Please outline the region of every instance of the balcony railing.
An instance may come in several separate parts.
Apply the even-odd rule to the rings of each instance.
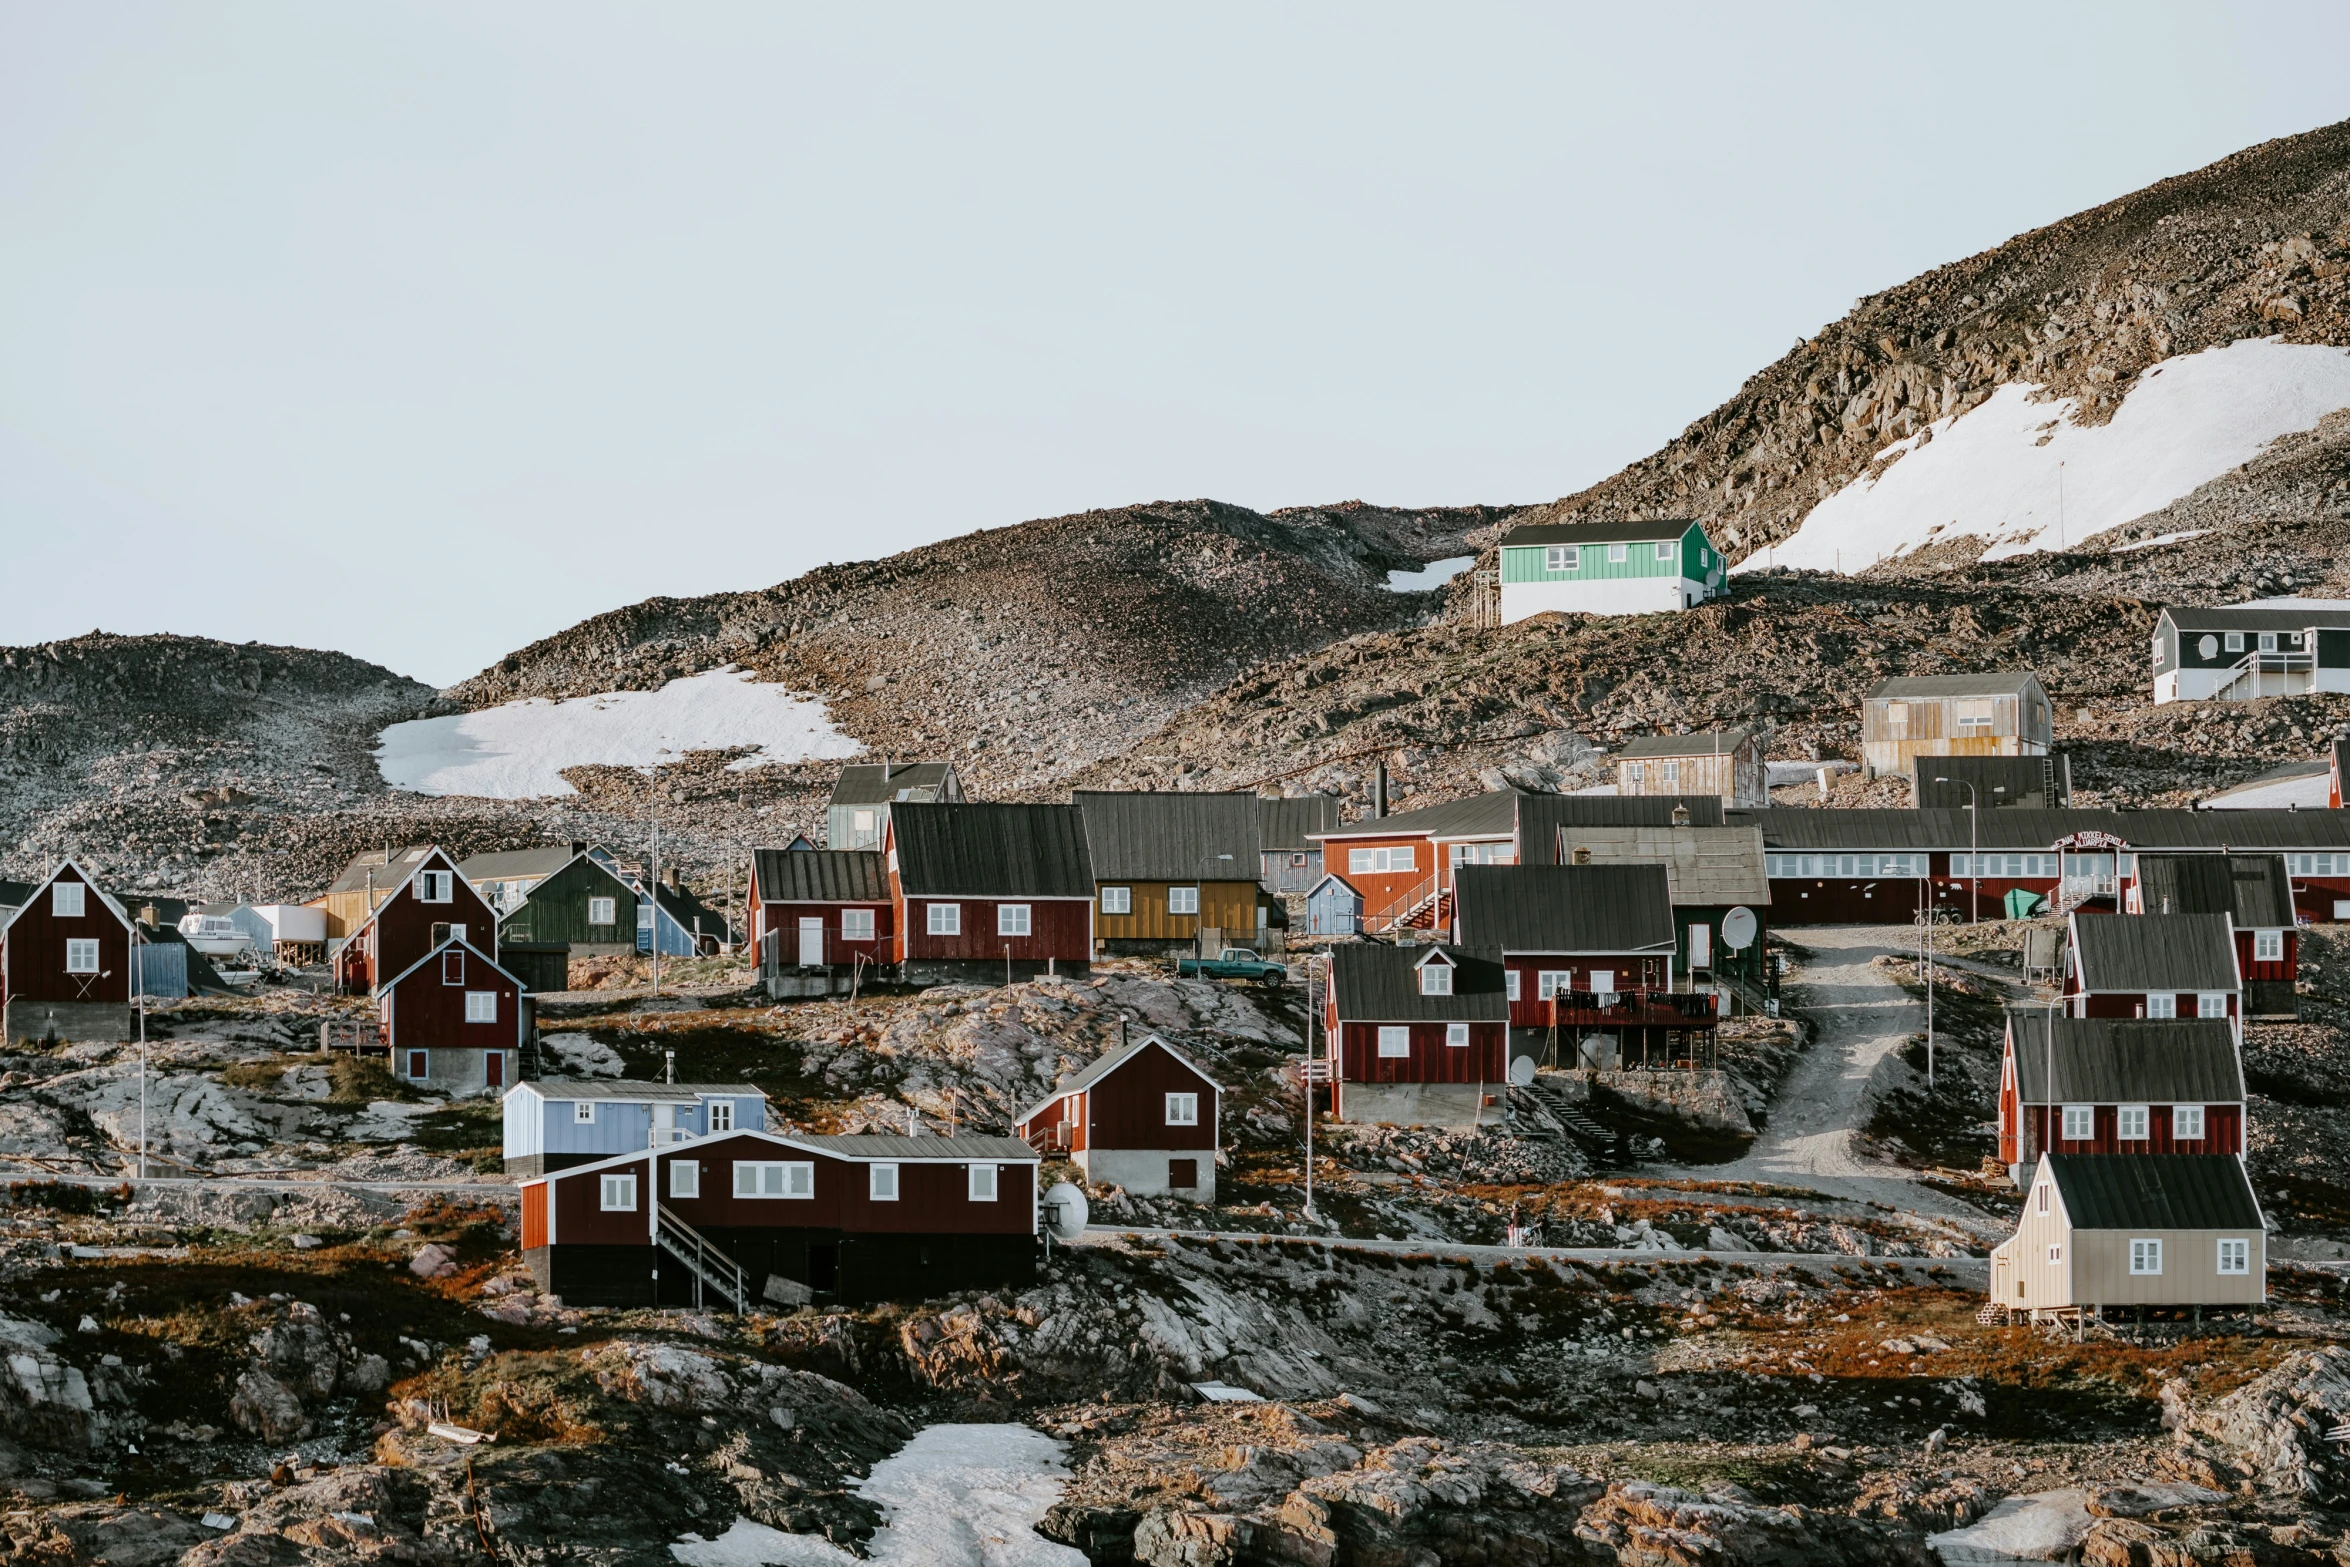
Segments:
[[[1638,991],[1602,993],[1561,990],[1543,1002],[1545,1021],[1553,1026],[1600,1027],[1660,1026],[1682,1028],[1713,1028],[1718,1020],[1716,996],[1709,992]]]

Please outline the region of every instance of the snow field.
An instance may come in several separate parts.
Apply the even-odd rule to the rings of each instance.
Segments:
[[[1476,557],[1472,555],[1437,560],[1416,571],[1390,571],[1384,584],[1391,592],[1421,592],[1441,586],[1474,563]]]
[[[855,757],[864,747],[834,727],[821,699],[798,696],[732,666],[676,680],[652,692],[617,692],[563,700],[533,698],[453,716],[392,724],[379,735],[378,771],[393,788],[429,795],[518,799],[575,794],[561,770],[582,765],[645,767],[676,759],[688,751],[753,746],[758,752],[733,764],[736,770],[775,763]]]

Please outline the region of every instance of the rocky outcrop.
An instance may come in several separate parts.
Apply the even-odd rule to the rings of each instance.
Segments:
[[[2264,1490],[2282,1497],[2315,1500],[2336,1491],[2330,1473],[2340,1456],[2327,1442],[2327,1433],[2350,1422],[2350,1351],[2333,1345],[2322,1350],[2298,1352],[2236,1392],[2187,1417],[2182,1434],[2210,1442]]]
[[[232,1390],[229,1413],[239,1427],[271,1443],[295,1440],[311,1433],[317,1409],[332,1399],[380,1395],[390,1383],[390,1366],[382,1356],[360,1351],[341,1327],[329,1323],[315,1306],[302,1301],[256,1303],[250,1309],[266,1322],[249,1340],[249,1357]]]

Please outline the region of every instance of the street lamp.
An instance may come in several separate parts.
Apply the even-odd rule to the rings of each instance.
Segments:
[[[1968,789],[1970,797],[1968,809],[1970,816],[1970,923],[1976,922],[1979,917],[1979,797],[1974,782],[1967,780],[1954,780],[1947,777],[1938,777],[1935,781],[1942,784],[1958,783]]]

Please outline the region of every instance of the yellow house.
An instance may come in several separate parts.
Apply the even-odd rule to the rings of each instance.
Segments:
[[[371,912],[398,892],[431,849],[430,844],[364,851],[355,857],[323,896],[310,900],[309,906],[322,908],[325,915],[325,938],[337,942],[363,923]]]
[[[2101,1313],[2106,1307],[2242,1307],[2265,1303],[2265,1229],[2259,1205],[2237,1155],[2043,1154],[2035,1171],[2016,1234],[1992,1251],[1991,1302],[2012,1312],[2031,1314]]]
[[[1260,896],[1261,846],[1260,809],[1254,793],[1075,791],[1071,801],[1082,810],[1096,889],[1095,945],[1104,953],[1133,955],[1189,954],[1200,948],[1204,931],[1223,945],[1260,945],[1270,917],[1269,902]]]

